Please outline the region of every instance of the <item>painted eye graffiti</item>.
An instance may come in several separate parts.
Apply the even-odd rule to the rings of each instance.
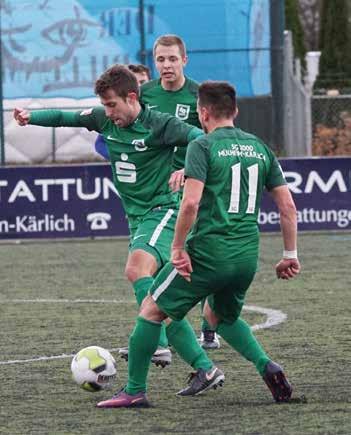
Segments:
[[[43,29],[41,33],[44,38],[48,40],[53,44],[58,45],[69,47],[73,44],[76,44],[82,47],[87,45],[87,38],[88,28],[91,27],[99,28],[102,26],[95,22],[80,18],[79,8],[76,6],[74,6],[75,18],[66,19],[59,21],[45,29]]]

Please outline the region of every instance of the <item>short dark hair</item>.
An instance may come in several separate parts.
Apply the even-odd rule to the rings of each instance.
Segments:
[[[151,78],[151,73],[149,67],[145,66],[147,65],[139,64],[130,64],[127,66],[130,71],[134,73],[145,73],[150,81]]]
[[[234,87],[230,83],[223,81],[205,81],[200,86],[198,92],[198,102],[200,107],[206,107],[214,118],[234,118],[237,109],[236,100],[236,92]]]
[[[179,49],[180,53],[182,57],[186,56],[186,47],[184,41],[178,36],[174,34],[165,34],[167,35],[163,35],[156,39],[156,40],[153,46],[153,55],[155,55],[156,49],[158,45],[168,46],[177,45]]]
[[[136,78],[132,72],[125,66],[116,64],[107,69],[97,80],[95,84],[95,93],[100,96],[104,96],[109,89],[112,89],[117,95],[125,100],[128,94],[132,92],[139,95],[139,87]]]

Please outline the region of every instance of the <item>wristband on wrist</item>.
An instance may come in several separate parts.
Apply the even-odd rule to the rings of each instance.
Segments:
[[[297,250],[290,251],[286,250],[283,250],[283,258],[290,259],[295,259],[299,258],[297,256]]]

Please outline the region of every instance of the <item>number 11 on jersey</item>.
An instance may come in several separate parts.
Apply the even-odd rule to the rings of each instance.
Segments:
[[[230,204],[228,210],[229,213],[238,213],[239,211],[240,196],[241,184],[241,163],[237,163],[231,167],[232,173],[232,180],[231,189]],[[246,214],[253,214],[255,211],[255,207],[257,194],[258,176],[258,165],[257,163],[246,168],[249,176],[248,181],[248,203],[246,211]]]

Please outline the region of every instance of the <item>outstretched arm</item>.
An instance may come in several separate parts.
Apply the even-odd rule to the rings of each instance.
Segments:
[[[88,111],[65,111],[54,109],[29,111],[22,108],[15,108],[13,114],[14,118],[20,126],[24,126],[28,124],[49,127],[85,127],[91,130],[99,131],[95,116],[92,109]]]
[[[280,216],[280,222],[284,246],[283,257],[276,266],[276,273],[278,278],[285,279],[287,280],[296,276],[300,271],[300,264],[297,255],[297,217],[295,204],[288,188],[285,184],[274,188],[270,192],[279,210]]]

